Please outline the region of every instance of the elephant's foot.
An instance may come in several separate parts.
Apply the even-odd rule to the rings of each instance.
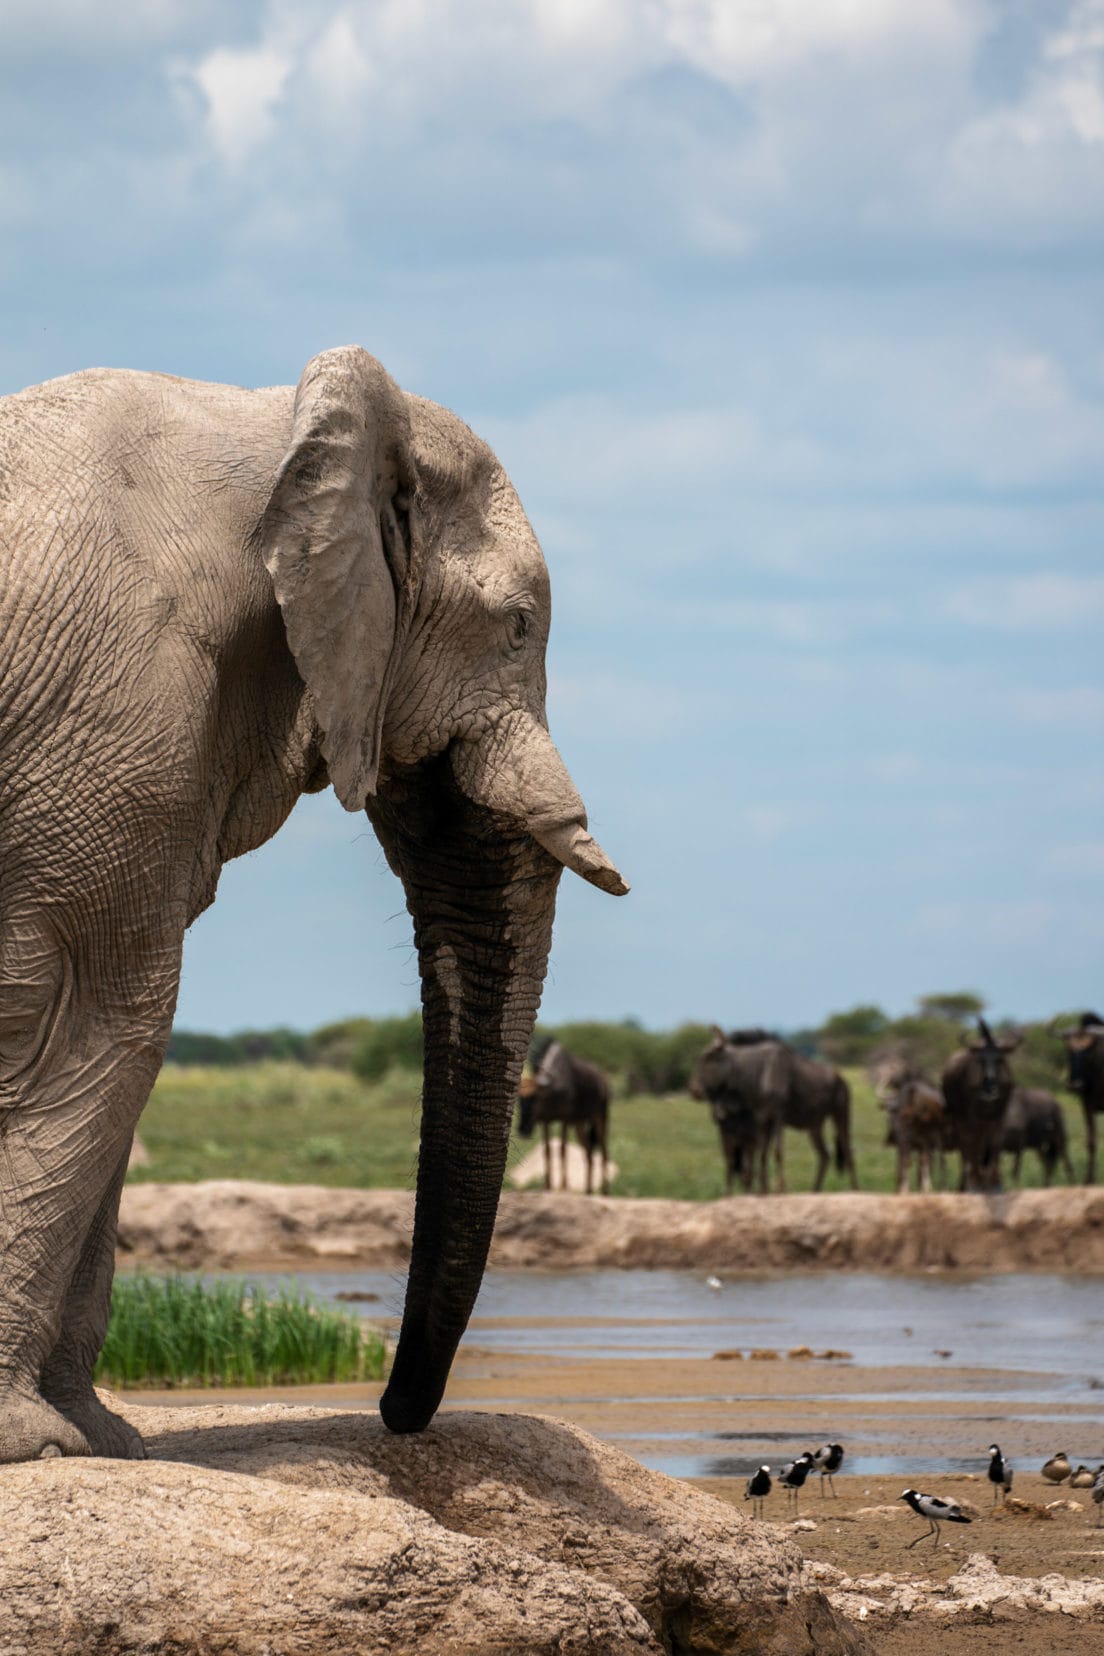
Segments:
[[[53,1398],[57,1408],[73,1426],[77,1428],[90,1447],[86,1451],[97,1457],[124,1459],[144,1459],[146,1455],[143,1439],[137,1429],[105,1405],[90,1384],[78,1393],[71,1393]]]
[[[65,1417],[38,1395],[0,1388],[0,1464],[48,1458],[55,1456],[78,1456],[92,1453],[91,1445],[78,1424]]]

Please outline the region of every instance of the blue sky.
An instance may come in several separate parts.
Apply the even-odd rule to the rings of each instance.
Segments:
[[[0,22],[0,392],[96,363],[253,384],[291,383],[317,349],[357,340],[407,387],[453,407],[494,444],[521,492],[553,571],[549,719],[604,843],[634,885],[619,903],[565,877],[543,1015],[801,1024],[867,999],[899,1011],[924,991],[974,986],[998,1012],[1027,1016],[1104,998],[1104,2],[1095,0],[253,0],[6,0]],[[304,801],[273,843],[224,871],[218,902],[189,935],[177,1022],[216,1030],[404,1010],[417,1003],[417,975],[401,895],[367,827],[326,795]]]

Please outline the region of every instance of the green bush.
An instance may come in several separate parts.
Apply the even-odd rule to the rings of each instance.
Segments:
[[[351,1069],[361,1080],[373,1082],[381,1079],[393,1068],[421,1073],[423,1065],[423,1040],[421,1011],[415,1011],[403,1017],[394,1017],[371,1023],[353,1050],[351,1061]]]
[[[381,1336],[352,1315],[332,1309],[291,1287],[271,1294],[234,1278],[206,1283],[196,1278],[137,1275],[115,1277],[109,1328],[96,1370],[96,1379],[119,1386],[251,1386],[328,1383],[382,1378],[386,1348]]]

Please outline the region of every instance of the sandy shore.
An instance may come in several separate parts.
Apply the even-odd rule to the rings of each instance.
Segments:
[[[915,1589],[917,1604],[907,1617],[896,1607],[867,1612],[875,1648],[886,1656],[910,1656],[934,1636],[930,1604],[972,1557],[979,1556],[1008,1577],[1088,1583],[1104,1574],[1104,1534],[1086,1493],[1046,1485],[1038,1468],[1059,1445],[1086,1460],[1104,1455],[1104,1396],[1096,1419],[1083,1403],[1053,1403],[1050,1374],[981,1369],[927,1370],[808,1361],[738,1362],[703,1358],[537,1356],[479,1348],[479,1320],[457,1360],[445,1407],[546,1414],[567,1419],[655,1465],[667,1456],[735,1453],[773,1466],[827,1439],[844,1442],[850,1459],[892,1451],[908,1468],[889,1475],[836,1477],[837,1499],[822,1496],[817,1481],[801,1492],[797,1531],[778,1489],[768,1499],[765,1521],[780,1524],[797,1539],[811,1567],[843,1572],[823,1584],[838,1591],[840,1581],[862,1582],[871,1605],[889,1602],[888,1582]],[[1010,1597],[1001,1615],[969,1609],[938,1625],[940,1653],[1017,1652],[1022,1656],[1088,1656],[1104,1642],[1103,1621],[1054,1612],[1026,1612]],[[977,1512],[972,1524],[945,1528],[941,1540],[908,1546],[925,1528],[898,1498],[906,1484],[952,1497]],[[371,1385],[237,1393],[234,1401],[298,1401],[372,1409],[382,1387]],[[1017,1458],[1015,1493],[1035,1513],[994,1509],[985,1473],[987,1445],[996,1438]],[[701,1476],[686,1480],[745,1511],[743,1472],[738,1476]],[[218,1399],[217,1394],[133,1394],[134,1401],[149,1405]],[[974,1462],[977,1472],[930,1475],[929,1467],[950,1456]]]
[[[860,1193],[743,1197],[700,1203],[523,1192],[503,1194],[489,1264],[498,1269],[691,1268],[707,1271],[832,1270],[1104,1273],[1104,1188],[1065,1187],[984,1197],[955,1194],[888,1196]],[[408,1262],[413,1200],[407,1192],[211,1181],[189,1185],[139,1183],[124,1189],[119,1228],[120,1263],[146,1262],[189,1268],[402,1267]]]

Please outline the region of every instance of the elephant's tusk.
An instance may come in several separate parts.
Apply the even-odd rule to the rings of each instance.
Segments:
[[[530,830],[539,844],[562,864],[595,886],[613,895],[625,895],[631,888],[597,842],[586,829],[576,824],[567,824],[546,829],[539,829],[530,824]]]

